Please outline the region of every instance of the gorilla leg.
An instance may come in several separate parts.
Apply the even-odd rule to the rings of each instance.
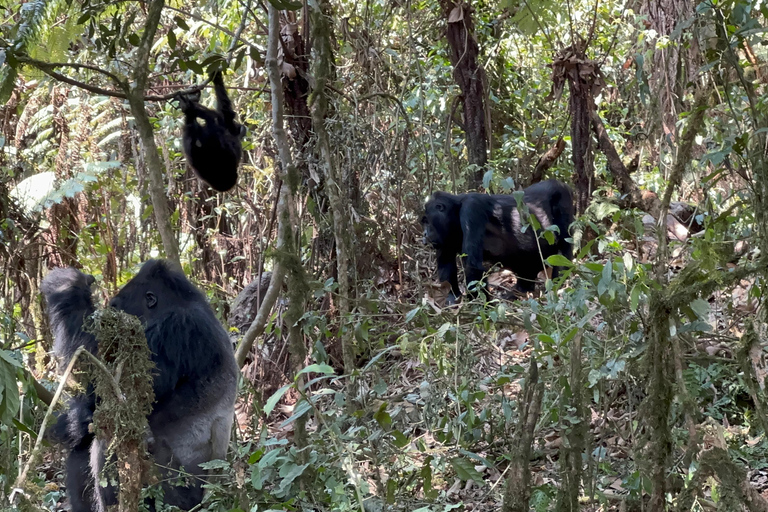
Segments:
[[[67,457],[65,470],[66,472],[65,480],[67,495],[72,512],[91,512],[94,508],[94,503],[92,498],[93,486],[93,482],[90,471],[90,448],[92,437],[86,441],[84,440],[80,445],[72,449]]]
[[[457,253],[440,249],[437,256],[438,275],[441,282],[449,282],[451,289],[446,301],[446,305],[452,305],[456,303],[461,294],[458,281],[458,271],[456,261]]]
[[[94,484],[94,501],[97,506],[93,508],[98,512],[106,512],[108,506],[117,504],[117,491],[114,486],[109,484],[105,487],[100,486],[101,474],[106,462],[106,443],[102,440],[94,439],[90,447],[90,467],[91,475],[90,477]]]

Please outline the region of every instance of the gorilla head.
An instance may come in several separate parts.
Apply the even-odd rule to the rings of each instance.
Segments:
[[[95,311],[91,295],[91,287],[95,282],[95,277],[70,267],[53,269],[46,277],[41,284],[41,291],[46,301],[50,323],[54,334],[54,345],[53,350],[58,360],[60,369],[67,364],[79,346],[84,345],[92,353],[96,353],[96,342],[93,336],[82,331],[83,320]]]
[[[123,287],[120,291],[110,302],[110,306],[135,316],[145,321],[161,318],[173,311],[181,309],[188,305],[194,306],[206,302],[204,295],[187,280],[185,276],[171,269],[166,261],[160,260],[149,260],[142,267],[137,275]]]
[[[424,242],[433,246],[436,250],[442,247],[448,242],[455,242],[455,238],[450,235],[461,231],[461,227],[459,223],[459,212],[463,196],[457,196],[443,192],[436,192],[425,205],[425,215],[421,218],[421,223],[424,230]]]

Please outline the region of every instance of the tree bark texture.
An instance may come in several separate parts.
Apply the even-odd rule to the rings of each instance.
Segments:
[[[280,35],[279,11],[270,2],[268,6],[269,22],[269,36],[267,54],[265,62],[269,78],[272,97],[273,134],[278,151],[282,182],[278,222],[278,237],[282,245],[277,251],[275,268],[267,295],[269,297],[273,286],[280,286],[282,281],[281,276],[277,276],[278,269],[287,275],[289,305],[285,314],[285,323],[288,327],[288,336],[291,364],[299,391],[303,392],[304,378],[297,373],[302,369],[306,361],[306,349],[301,328],[300,318],[303,314],[308,288],[302,265],[298,240],[298,217],[293,210],[300,184],[300,177],[292,157],[290,144],[284,126],[284,99],[280,73],[277,62],[277,48]],[[296,420],[294,439],[298,448],[306,447],[306,415]],[[304,461],[308,454],[303,452],[299,457]],[[266,298],[262,308],[266,306]]]
[[[349,333],[345,326],[346,318],[349,313],[349,295],[351,291],[349,275],[351,244],[351,223],[349,217],[349,190],[332,155],[328,134],[325,128],[325,121],[328,108],[328,101],[326,85],[334,74],[334,59],[331,42],[331,26],[327,18],[330,7],[325,0],[310,0],[312,27],[312,42],[316,57],[313,67],[313,75],[316,81],[316,88],[312,95],[313,123],[317,139],[316,145],[326,184],[325,188],[332,208],[333,224],[336,249],[338,282],[339,286],[338,304],[341,327],[341,339],[345,373],[350,375],[355,368],[355,350]]]
[[[479,49],[474,33],[474,27],[472,19],[472,9],[468,2],[456,2],[452,0],[440,0],[443,15],[447,21],[446,36],[449,47],[449,57],[454,68],[453,72],[454,78],[462,92],[463,116],[468,163],[479,166],[472,178],[472,185],[477,188],[482,186],[484,167],[487,161],[488,135],[486,129],[486,118],[484,105],[485,89],[485,72],[478,61]]]
[[[140,43],[137,51],[136,68],[133,85],[127,93],[130,107],[141,142],[144,158],[150,178],[149,192],[153,206],[153,211],[158,230],[160,234],[166,258],[181,270],[179,248],[171,222],[171,213],[169,203],[167,198],[163,176],[163,165],[158,154],[158,149],[154,139],[154,132],[143,100],[147,83],[149,71],[148,65],[151,49],[158,26],[165,0],[152,0],[148,5],[146,22]]]
[[[572,160],[574,166],[574,181],[576,196],[576,209],[578,214],[583,214],[588,207],[594,187],[594,159],[590,126],[590,113],[594,108],[590,89],[577,72],[569,74],[569,87],[570,91],[569,106],[571,121]]]
[[[536,360],[532,356],[528,378],[526,379],[522,395],[522,399],[519,403],[522,408],[513,438],[513,450],[509,467],[502,512],[530,512],[531,484],[530,460],[536,425],[540,416],[544,385],[538,378],[538,366]]]
[[[681,31],[677,39],[667,45],[656,45],[657,39],[670,36],[679,24],[695,16],[695,4],[686,0],[661,0],[641,3],[640,12],[646,15],[651,28],[657,33],[657,38],[648,41],[654,47],[650,79],[651,99],[657,115],[651,114],[655,119],[651,126],[660,127],[664,139],[669,143],[673,143],[677,137],[677,120],[680,113],[685,109],[681,101],[688,83],[694,80],[702,63],[698,40],[694,31],[695,24]]]

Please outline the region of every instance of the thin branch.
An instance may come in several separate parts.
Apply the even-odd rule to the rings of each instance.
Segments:
[[[127,99],[127,94],[119,90],[106,89],[101,87],[92,85],[69,77],[53,70],[54,68],[67,67],[77,69],[88,69],[105,75],[117,83],[118,86],[124,89],[128,87],[127,82],[122,80],[115,75],[96,66],[86,64],[70,63],[49,63],[31,58],[27,56],[17,56],[17,60],[21,63],[29,65],[41,71],[54,79],[99,95],[123,99]],[[186,95],[195,93],[205,88],[209,81],[208,80],[201,84],[192,86],[182,90],[162,95],[148,95],[143,97],[144,101],[167,101],[180,94]]]
[[[44,435],[48,422],[52,415],[54,407],[58,402],[62,394],[68,379],[74,368],[76,362],[81,354],[87,352],[84,346],[81,346],[76,349],[63,374],[57,389],[42,421],[35,444],[27,461],[23,469],[15,481],[13,489],[9,498],[10,503],[14,506],[17,495],[24,494],[23,487],[30,469],[32,465],[37,458],[41,449]]]
[[[257,50],[261,49],[254,43],[242,38],[239,33],[237,35],[227,28],[207,20],[200,16],[191,12],[182,10],[165,4],[164,9],[171,10],[189,17],[195,20],[206,24],[238,40],[238,39],[246,45]],[[261,21],[256,18],[257,23],[261,25],[266,34],[266,28]]]

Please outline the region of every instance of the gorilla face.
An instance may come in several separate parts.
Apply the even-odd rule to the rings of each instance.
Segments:
[[[146,319],[157,305],[158,301],[156,294],[144,282],[134,279],[121,289],[121,291],[110,301],[109,306],[135,316],[141,319]]]
[[[438,249],[448,244],[451,233],[461,233],[459,220],[460,196],[455,196],[441,192],[436,192],[425,205],[425,214],[422,218],[421,221],[424,232],[424,242],[432,246],[433,248]]]

